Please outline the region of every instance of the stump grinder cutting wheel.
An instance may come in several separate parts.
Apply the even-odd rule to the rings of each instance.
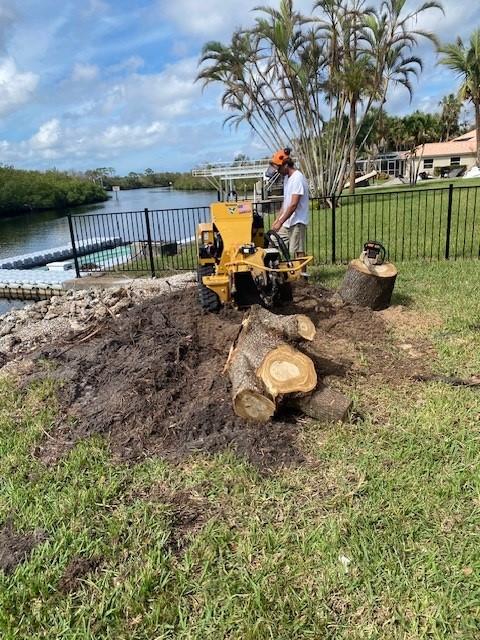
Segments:
[[[199,224],[197,230],[198,263],[197,272],[197,283],[200,303],[203,308],[210,311],[218,310],[223,304],[232,302],[238,307],[242,308],[257,304],[267,307],[273,307],[282,300],[291,299],[291,282],[299,278],[303,268],[314,259],[310,256],[294,259],[290,258],[287,247],[278,234],[272,231],[264,232],[263,217],[253,212],[252,202],[245,202],[219,202],[211,205],[211,222]]]

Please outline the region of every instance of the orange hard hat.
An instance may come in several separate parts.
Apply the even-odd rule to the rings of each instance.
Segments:
[[[281,166],[289,159],[291,150],[287,148],[279,150],[275,152],[270,161],[270,163],[279,166]]]

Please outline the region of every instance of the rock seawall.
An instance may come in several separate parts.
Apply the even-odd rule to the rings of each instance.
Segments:
[[[126,310],[149,298],[194,285],[194,276],[191,272],[161,279],[140,279],[128,281],[125,285],[103,289],[98,287],[82,290],[70,290],[63,295],[31,304],[22,309],[13,310],[0,317],[0,367],[14,357],[31,352],[46,342],[57,340],[69,340],[83,333],[107,317],[116,317]]]

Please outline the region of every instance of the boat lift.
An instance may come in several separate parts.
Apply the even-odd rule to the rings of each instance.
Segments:
[[[228,200],[229,194],[235,193],[235,180],[256,179],[253,196],[254,202],[266,200],[266,195],[277,182],[279,175],[269,179],[264,175],[269,164],[269,158],[259,159],[253,161],[247,160],[235,161],[228,163],[204,164],[192,170],[192,176],[206,179],[218,192],[220,201]]]

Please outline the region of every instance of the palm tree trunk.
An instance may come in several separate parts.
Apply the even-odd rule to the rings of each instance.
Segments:
[[[356,157],[357,148],[356,147],[357,124],[356,111],[356,99],[352,98],[350,106],[350,143],[351,147],[350,152],[350,180],[349,193],[354,195],[355,191]]]
[[[477,166],[480,167],[480,102],[476,101],[475,104],[475,113],[476,135],[476,148],[477,162]]]

